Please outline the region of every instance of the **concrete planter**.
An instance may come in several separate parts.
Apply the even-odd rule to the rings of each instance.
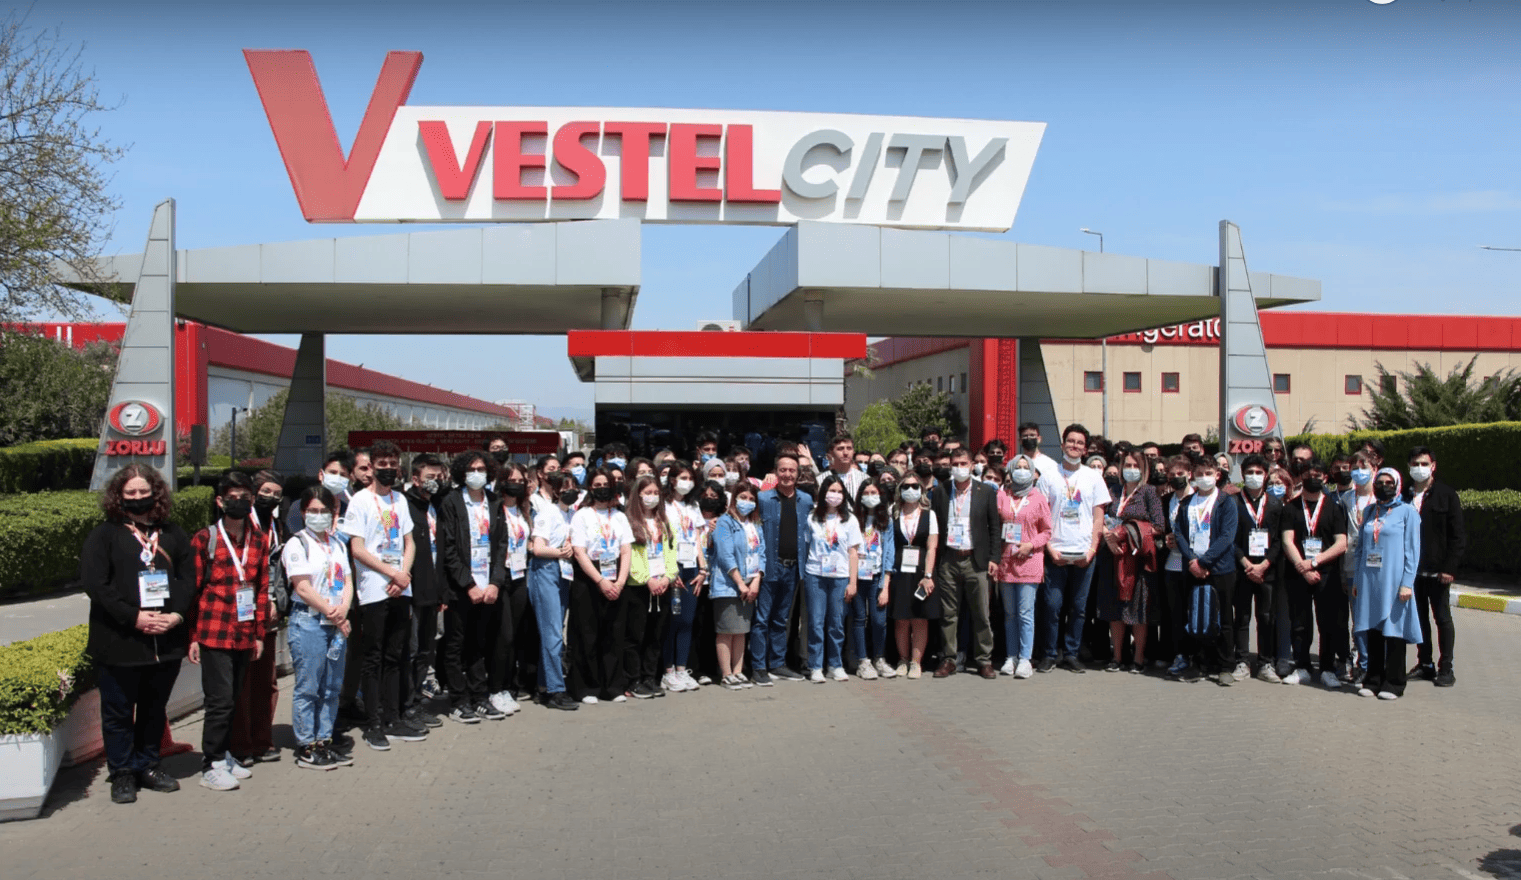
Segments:
[[[0,736],[0,821],[35,818],[40,814],[65,752],[60,738],[55,731],[47,734],[11,735]]]
[[[53,733],[60,740],[63,751],[62,763],[63,767],[71,767],[92,760],[104,753],[100,711],[100,697],[98,689],[91,689],[83,694],[75,703],[66,719]]]

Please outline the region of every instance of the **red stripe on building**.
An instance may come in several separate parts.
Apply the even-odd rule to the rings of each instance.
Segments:
[[[609,356],[657,357],[742,357],[859,359],[867,355],[866,335],[845,333],[593,330],[572,330],[567,333],[567,353],[570,358]]]

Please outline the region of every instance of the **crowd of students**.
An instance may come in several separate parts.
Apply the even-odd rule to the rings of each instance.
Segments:
[[[1430,449],[1413,449],[1406,476],[1385,465],[1378,441],[1324,463],[1305,445],[1286,451],[1279,440],[1239,462],[1240,486],[1231,483],[1229,458],[1207,456],[1197,434],[1166,459],[1155,444],[1110,443],[1073,424],[1060,435],[1060,462],[1042,454],[1040,427],[1023,424],[1014,454],[998,439],[977,450],[933,433],[885,453],[857,449],[847,433],[832,437],[822,464],[805,444],[775,443],[766,475],[750,473],[752,450],[700,434],[690,462],[667,450],[636,459],[623,444],[516,463],[501,440],[445,460],[429,453],[404,458],[392,443],[332,454],[298,493],[276,472],[227,473],[215,488],[216,522],[190,537],[168,519],[172,494],[160,473],[137,463],[117,471],[101,498],[108,519],[87,538],[80,573],[91,600],[89,651],[99,669],[103,733],[114,801],[133,802],[140,788],[172,792],[179,784],[158,767],[166,704],[183,658],[200,665],[205,704],[200,785],[229,791],[281,754],[274,741],[276,629],[284,620],[294,673],[291,723],[296,766],[324,771],[351,764],[359,742],[376,751],[427,739],[431,727],[504,720],[530,702],[562,711],[716,687],[734,691],[789,682],[907,679],[971,672],[985,679],[1094,668],[1169,676],[1182,681],[1309,683],[1395,700],[1406,691],[1406,646],[1419,645],[1413,677],[1454,684],[1449,588],[1465,543],[1459,497],[1437,479]]]

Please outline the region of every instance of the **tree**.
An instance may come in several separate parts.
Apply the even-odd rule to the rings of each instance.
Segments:
[[[351,396],[329,392],[326,397],[326,414],[329,445],[334,448],[346,445],[348,432],[353,431],[397,430],[412,426],[375,402],[361,403]],[[238,419],[237,429],[239,459],[272,457],[276,450],[288,393],[283,389],[269,398],[264,404]],[[213,454],[230,454],[230,423],[218,426],[211,448]]]
[[[917,383],[901,396],[890,402],[900,427],[910,438],[917,439],[926,428],[936,428],[944,436],[965,434],[966,428],[958,408],[947,393],[932,391],[928,383]]]
[[[869,450],[887,456],[909,437],[901,427],[891,401],[879,400],[867,406],[862,412],[852,432],[857,448]]]
[[[41,440],[97,437],[108,405],[118,355],[110,345],[96,342],[80,350],[44,336],[4,329],[0,334],[0,447]]]
[[[1473,384],[1472,380],[1478,355],[1466,363],[1453,368],[1445,378],[1439,377],[1429,363],[1418,363],[1414,371],[1389,372],[1380,362],[1376,364],[1377,380],[1369,389],[1370,405],[1363,410],[1361,418],[1348,416],[1349,429],[1396,430],[1504,421],[1521,417],[1521,378],[1513,369]]]
[[[46,315],[79,317],[87,311],[83,295],[54,283],[57,264],[66,265],[87,282],[99,282],[93,260],[110,231],[111,218],[121,203],[108,193],[104,168],[124,155],[125,149],[111,144],[87,121],[92,114],[113,109],[100,101],[93,71],[83,69],[80,49],[64,44],[56,31],[36,31],[27,26],[25,14],[13,12],[0,25],[0,320],[18,320]],[[100,293],[109,294],[107,286],[99,285]]]

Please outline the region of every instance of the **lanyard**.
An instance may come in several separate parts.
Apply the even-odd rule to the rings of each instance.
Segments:
[[[1254,510],[1250,501],[1243,496],[1246,508],[1251,516],[1255,525],[1261,526],[1266,504],[1267,496],[1265,491],[1259,500],[1257,508]]]
[[[613,538],[614,531],[612,521],[613,512],[609,509],[598,512],[599,521],[598,525],[604,546],[610,544]]]
[[[912,542],[914,540],[921,511],[916,505],[912,513],[905,512],[900,515],[900,526],[907,541]]]
[[[1073,485],[1073,481],[1081,473],[1082,465],[1079,465],[1069,477],[1065,472],[1065,465],[1060,468],[1061,473],[1065,489],[1066,499],[1069,501],[1080,501],[1079,492],[1078,488]]]
[[[1313,516],[1311,514],[1302,496],[1301,499],[1301,506],[1307,522],[1309,536],[1314,536],[1325,499],[1324,492],[1321,496],[1317,502]]]
[[[1012,514],[1011,519],[1016,520],[1022,510],[1029,500],[1029,494],[1020,497],[1018,504],[1014,505],[1011,499],[1010,504],[1012,510]]]
[[[973,489],[973,484],[969,480],[964,498],[960,490],[954,490],[953,493],[955,497],[954,512],[958,518],[964,515],[967,510],[969,510],[970,499]]]
[[[1210,494],[1208,504],[1203,506],[1196,515],[1195,510],[1197,509],[1190,505],[1189,516],[1196,532],[1209,529],[1211,523],[1213,509],[1218,500],[1219,494],[1217,491]]]
[[[330,590],[332,585],[337,582],[341,573],[339,554],[333,548],[334,537],[331,531],[324,536],[322,551],[326,558],[324,569],[327,575],[327,583],[323,586]],[[309,551],[309,557],[314,554],[318,546],[312,542]],[[310,532],[306,533],[310,536]]]
[[[225,530],[223,521],[219,521],[217,527],[222,540],[227,546],[229,555],[237,567],[240,585],[247,582],[246,561],[250,544],[247,540],[248,536],[245,530],[245,541],[242,556],[236,554],[234,546]]]
[[[1379,540],[1383,525],[1382,522],[1382,515],[1389,509],[1381,505],[1375,505],[1374,512],[1371,528],[1374,547],[1378,545]]]
[[[478,504],[471,502],[467,495],[466,502],[471,516],[474,521],[476,535],[483,537],[489,535],[489,514],[485,500]]]
[[[515,545],[520,543],[527,537],[528,527],[520,511],[515,506],[506,508],[506,517],[511,533],[511,543]]]
[[[388,493],[389,500],[384,507],[379,496],[372,493],[383,528],[387,530],[398,525],[399,520],[395,512],[396,501],[394,497],[395,492]]]
[[[1139,491],[1141,483],[1137,487],[1128,494],[1124,494],[1123,491],[1119,506],[1115,509],[1117,516],[1123,516],[1125,510],[1129,503]]]
[[[157,530],[153,531],[150,537],[145,539],[134,523],[128,523],[129,528],[136,539],[143,549],[139,556],[140,560],[151,571],[156,570],[156,559],[161,531]]]

